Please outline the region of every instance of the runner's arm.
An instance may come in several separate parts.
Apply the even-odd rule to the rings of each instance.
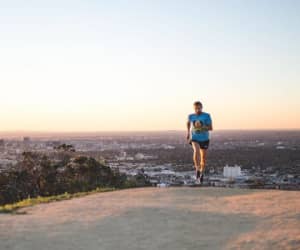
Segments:
[[[212,122],[210,125],[206,126],[206,127],[208,131],[212,131],[213,129]]]
[[[190,133],[191,123],[188,119],[187,124],[187,136],[186,137],[189,142],[190,139]]]
[[[207,125],[205,126],[203,126],[203,130],[206,131],[212,131],[213,129],[212,121],[210,116],[209,114],[209,119]]]
[[[210,115],[209,114],[209,118],[207,126],[205,127],[207,130],[208,131],[212,131],[213,129],[213,125],[212,120]]]

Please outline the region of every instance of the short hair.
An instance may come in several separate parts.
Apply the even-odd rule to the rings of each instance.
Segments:
[[[199,101],[195,101],[193,105],[196,106],[201,106],[202,107],[203,106],[201,102]]]

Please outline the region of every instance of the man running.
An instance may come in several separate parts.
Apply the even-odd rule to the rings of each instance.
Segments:
[[[213,131],[212,124],[211,115],[202,111],[203,106],[200,101],[196,101],[194,104],[195,113],[189,115],[187,123],[187,138],[188,142],[192,145],[194,152],[193,156],[195,171],[196,169],[196,184],[203,184],[204,173],[206,162],[206,156],[207,150],[209,146],[209,131]]]

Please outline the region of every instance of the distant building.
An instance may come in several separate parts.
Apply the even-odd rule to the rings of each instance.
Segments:
[[[0,139],[0,150],[3,150],[5,147],[5,143],[4,139]]]
[[[140,153],[138,153],[135,155],[135,159],[140,160],[144,159],[145,158],[144,154]]]
[[[23,139],[23,143],[30,143],[30,137],[24,137]]]
[[[241,176],[241,167],[239,166],[230,166],[226,165],[223,169],[223,176],[227,178],[235,178]]]
[[[125,151],[121,151],[123,152],[120,152],[120,157],[125,158],[127,157],[127,153]]]
[[[157,184],[157,187],[162,188],[170,187],[169,186],[169,184],[165,183],[161,183]]]
[[[30,141],[31,143],[30,137],[24,137],[23,140],[23,150],[30,150]]]
[[[162,147],[162,148],[166,150],[175,149],[175,146],[173,146],[164,144],[160,146]]]

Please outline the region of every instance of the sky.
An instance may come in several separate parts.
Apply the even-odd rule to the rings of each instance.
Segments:
[[[193,101],[202,100],[204,111],[211,114],[215,129],[300,129],[300,1],[294,0],[197,0],[144,0],[111,1],[91,0],[60,0],[42,1],[0,0],[0,131],[85,131],[184,130],[188,114],[193,112]]]

